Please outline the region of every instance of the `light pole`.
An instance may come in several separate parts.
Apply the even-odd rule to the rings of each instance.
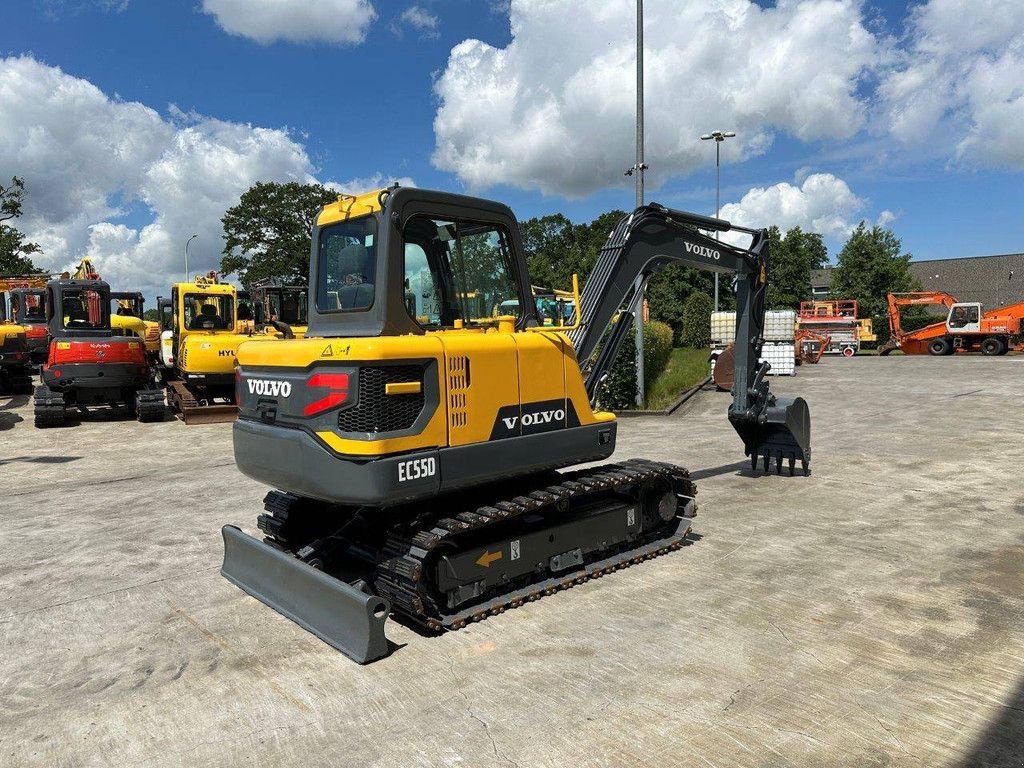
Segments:
[[[716,148],[716,218],[720,217],[720,145],[727,138],[735,137],[736,133],[732,131],[715,131],[701,136],[701,140],[714,140]],[[714,276],[714,307],[715,311],[719,311],[719,276],[717,271]],[[719,233],[716,231],[716,239],[719,239]]]
[[[185,270],[185,282],[187,283],[189,280],[188,253],[190,243],[197,237],[197,234],[192,234],[186,243],[185,250],[185,260],[184,264]]]
[[[643,0],[637,0],[637,10],[636,14],[637,28],[636,59],[637,63],[636,104],[636,160],[634,165],[625,172],[625,176],[634,176],[636,188],[636,208],[644,204],[644,172],[648,167],[644,162],[644,102],[643,79]],[[643,408],[645,401],[645,386],[643,324],[643,292],[644,284],[639,277],[635,288],[641,293],[634,303],[637,308],[634,322],[635,334],[637,383],[636,402],[638,407]]]

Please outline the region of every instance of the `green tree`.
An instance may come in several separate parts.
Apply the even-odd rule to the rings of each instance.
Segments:
[[[672,328],[675,344],[685,344],[684,335],[686,326],[685,307],[687,302],[693,295],[700,294],[706,298],[709,311],[712,304],[713,273],[688,267],[678,264],[670,264],[664,270],[653,277],[648,286],[647,294],[651,319],[665,322]],[[732,306],[729,275],[723,275],[720,285],[720,302],[725,306]]]
[[[877,328],[887,324],[887,293],[917,290],[921,288],[909,269],[910,253],[902,253],[902,243],[891,230],[879,226],[869,227],[862,221],[839,253],[836,267],[832,274],[831,294],[838,299],[857,299],[859,315],[873,317]]]
[[[684,306],[683,319],[682,343],[693,348],[709,347],[711,340],[710,318],[713,307],[712,299],[702,292],[693,292],[687,299]]]
[[[293,283],[304,283],[308,280],[311,232],[316,216],[323,205],[336,199],[337,193],[319,184],[257,182],[241,196],[239,203],[226,211],[222,220],[225,245],[222,253],[221,270],[225,275],[237,272],[240,281],[247,287],[257,280],[273,277],[279,277]]]
[[[42,252],[38,243],[26,242],[23,234],[7,222],[21,216],[25,189],[23,178],[14,176],[9,186],[0,185],[0,274],[23,274],[40,272],[29,257],[33,254]]]
[[[769,230],[769,265],[768,308],[773,309],[798,309],[800,302],[811,299],[811,271],[825,266],[828,258],[827,249],[820,234],[804,232],[800,227],[791,228],[783,237],[778,227],[772,226]]]

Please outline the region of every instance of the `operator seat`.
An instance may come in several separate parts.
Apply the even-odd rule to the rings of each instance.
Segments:
[[[339,308],[343,310],[366,309],[372,304],[374,296],[374,284],[370,281],[372,277],[372,261],[368,250],[364,245],[354,244],[347,246],[340,251],[338,259],[338,270],[342,284],[338,290],[338,298]]]
[[[190,324],[190,330],[211,330],[223,329],[226,327],[222,318],[218,315],[214,306],[209,304],[203,304],[200,314],[193,318]]]

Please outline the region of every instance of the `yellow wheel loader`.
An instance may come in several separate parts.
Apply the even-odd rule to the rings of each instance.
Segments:
[[[575,324],[545,326],[537,315],[517,221],[508,207],[488,200],[420,189],[392,188],[355,197],[343,196],[320,212],[312,238],[310,322],[306,338],[238,348],[240,412],[233,429],[235,462],[243,473],[272,487],[257,523],[265,542],[225,525],[223,576],[362,664],[389,653],[384,621],[390,615],[432,631],[453,630],[561,589],[681,547],[688,539],[696,509],[694,484],[684,467],[639,458],[584,468],[577,465],[609,459],[616,445],[616,418],[594,405],[650,277],[670,262],[737,275],[736,387],[727,413],[755,467],[810,462],[810,418],[806,401],[772,396],[758,354],[762,345],[767,277],[768,233],[652,204],[638,208],[613,230],[581,295],[574,287]],[[749,235],[747,248],[717,242],[709,231]],[[515,315],[491,315],[495,307],[514,306]]]
[[[276,341],[276,337],[237,332],[237,290],[231,285],[219,282],[215,273],[195,278],[194,282],[173,284],[169,305],[158,303],[165,330],[161,333],[159,377],[166,382],[168,403],[186,424],[233,421],[237,413],[235,385],[235,354],[240,344],[250,339]],[[165,306],[170,310],[169,327],[167,323]]]

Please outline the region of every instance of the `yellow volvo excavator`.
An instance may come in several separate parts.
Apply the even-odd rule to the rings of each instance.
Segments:
[[[630,326],[647,279],[670,262],[737,275],[736,383],[728,415],[753,463],[809,467],[810,416],[805,400],[773,397],[760,364],[767,272],[767,232],[650,204],[625,217],[610,235],[580,298],[574,289],[575,325],[544,326],[537,316],[516,218],[506,206],[486,200],[420,189],[394,188],[342,198],[321,210],[313,235],[308,337],[269,344],[243,344],[238,350],[239,419],[233,427],[234,453],[240,471],[272,487],[257,523],[265,542],[225,525],[224,577],[363,664],[390,652],[383,628],[389,614],[433,631],[454,629],[573,584],[680,547],[687,539],[696,509],[694,484],[683,467],[643,459],[582,469],[566,468],[610,457],[616,444],[615,415],[594,409],[598,391]],[[717,242],[707,231],[738,231],[752,238],[746,249]],[[493,316],[491,308],[505,306],[517,314]]]

